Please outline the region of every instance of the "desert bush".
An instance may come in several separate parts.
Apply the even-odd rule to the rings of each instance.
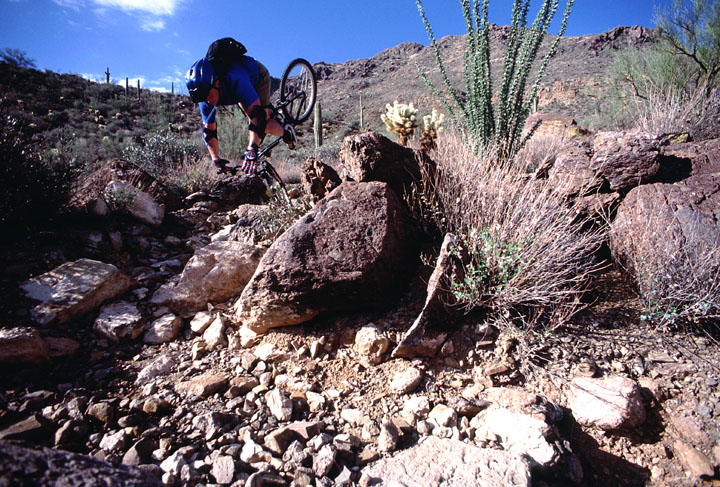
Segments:
[[[268,240],[273,241],[283,233],[299,219],[307,213],[312,207],[312,202],[304,200],[295,200],[293,205],[288,204],[281,195],[275,193],[268,203],[266,212],[262,214],[259,224],[255,228],[258,233],[257,237],[259,241]]]
[[[643,319],[661,325],[672,325],[696,323],[706,324],[713,320],[720,318],[720,249],[704,223],[698,221],[695,225],[682,230],[682,240],[673,240],[658,232],[654,226],[648,225],[634,229],[634,242],[646,242],[641,246],[647,250],[642,257],[634,257],[631,253],[622,263],[635,278],[636,285],[643,304]],[[657,213],[665,210],[659,209],[652,209],[642,216],[648,221],[654,221],[663,217]]]
[[[160,179],[170,170],[194,163],[200,159],[204,154],[202,146],[198,141],[179,136],[166,130],[153,132],[141,138],[141,143],[130,143],[123,151],[124,156],[130,161],[143,168],[156,178]]]
[[[581,309],[580,299],[586,290],[590,277],[599,265],[594,255],[604,239],[600,231],[588,231],[583,222],[578,220],[575,211],[547,181],[530,178],[532,158],[517,157],[512,161],[500,164],[497,153],[488,149],[476,155],[474,148],[466,146],[456,134],[439,137],[435,158],[438,165],[437,179],[426,186],[433,189],[424,191],[426,213],[440,230],[460,236],[463,251],[470,254],[463,275],[454,277],[452,287],[459,304],[466,310],[481,309],[496,317],[516,317],[529,327],[555,327]]]
[[[193,163],[184,163],[177,167],[171,169],[162,179],[168,186],[177,190],[182,194],[188,195],[200,191],[209,192],[216,184],[219,179],[219,176],[214,167],[209,161],[203,160]]]
[[[441,91],[418,66],[420,76],[444,105],[456,130],[461,134],[466,145],[479,150],[492,144],[499,157],[510,160],[532,133],[523,134],[525,123],[537,98],[539,85],[565,31],[573,0],[567,1],[558,34],[553,40],[537,68],[533,84],[528,89],[528,81],[534,63],[546,32],[558,8],[559,0],[543,0],[532,26],[528,29],[527,24],[530,0],[514,0],[513,4],[511,28],[507,41],[499,92],[495,93],[492,86],[489,19],[488,14],[489,0],[461,0],[467,33],[467,45],[464,55],[463,76],[465,96],[461,97],[459,92],[450,82],[443,63],[439,47],[423,8],[421,0],[417,0],[418,8],[435,53],[436,61],[446,92]],[[498,99],[493,103],[495,94]]]
[[[720,135],[720,50],[720,2],[709,0],[674,0],[671,9],[656,11],[656,42],[652,48],[641,51],[637,50],[617,55],[613,66],[616,77],[621,83],[617,95],[624,103],[626,115],[620,114],[620,118],[632,118],[635,126],[645,131],[660,133],[688,131],[697,138],[710,138]]]
[[[27,53],[17,48],[9,48],[5,47],[0,52],[0,60],[15,67],[26,68],[35,68],[36,66],[35,60],[27,56]]]
[[[49,221],[59,213],[63,204],[67,202],[75,179],[75,169],[69,160],[62,158],[53,158],[43,157],[36,149],[37,143],[23,134],[21,121],[4,115],[0,121],[0,222],[2,226],[19,224],[30,225]]]

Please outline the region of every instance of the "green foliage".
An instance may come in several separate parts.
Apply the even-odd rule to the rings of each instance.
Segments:
[[[134,187],[130,188],[109,186],[105,189],[103,198],[107,203],[110,210],[120,213],[128,213],[135,200],[140,189]]]
[[[656,12],[657,32],[657,41],[651,49],[631,51],[617,55],[613,66],[618,88],[616,95],[622,104],[622,110],[617,112],[616,118],[621,126],[634,125],[646,131],[661,133],[686,131],[690,132],[697,138],[708,138],[717,136],[720,122],[720,4],[717,0],[675,0],[671,9]]]
[[[142,143],[131,143],[124,149],[123,153],[126,158],[144,169],[155,178],[162,180],[165,174],[170,170],[194,163],[204,155],[203,149],[198,142],[163,130],[158,132],[151,133],[142,138]]]
[[[36,66],[35,60],[27,56],[25,52],[16,48],[3,48],[0,52],[0,60],[15,67],[26,68],[35,68]]]
[[[465,235],[463,244],[471,257],[471,261],[466,268],[464,277],[452,283],[454,293],[459,302],[463,302],[465,306],[473,308],[485,305],[492,300],[492,296],[500,292],[506,291],[513,281],[527,264],[524,260],[526,256],[531,255],[533,242],[532,237],[526,237],[519,241],[508,241],[492,230],[487,228],[479,231],[472,229]]]
[[[716,0],[674,0],[672,6],[666,10],[656,10],[656,22],[658,26],[662,50],[694,65],[692,80],[696,88],[702,87],[708,92],[717,85],[720,72],[720,3]]]
[[[226,107],[222,110],[218,111],[217,117],[218,127],[218,140],[221,145],[221,150],[226,159],[244,159],[244,154],[248,146],[248,130],[249,122],[243,111],[235,105]]]
[[[4,225],[22,224],[27,225],[47,221],[58,214],[63,204],[67,202],[74,182],[75,168],[68,159],[60,158],[50,158],[44,157],[35,151],[35,144],[22,133],[20,120],[4,116],[0,122],[0,196],[0,224]]]
[[[464,56],[463,74],[465,97],[461,97],[457,89],[452,86],[444,66],[438,45],[420,0],[416,0],[419,11],[435,53],[436,61],[447,95],[443,94],[440,90],[418,66],[419,74],[444,105],[454,126],[463,136],[464,142],[478,151],[492,143],[496,146],[498,155],[504,159],[510,159],[522,146],[531,134],[523,135],[525,122],[537,97],[538,89],[551,57],[555,54],[560,40],[565,31],[573,0],[567,1],[558,35],[551,43],[536,72],[533,84],[528,87],[528,81],[544,37],[558,7],[559,0],[544,0],[531,27],[527,27],[530,0],[514,0],[511,29],[507,42],[501,81],[494,106],[491,70],[490,35],[488,13],[489,0],[461,0],[467,33],[467,44]]]

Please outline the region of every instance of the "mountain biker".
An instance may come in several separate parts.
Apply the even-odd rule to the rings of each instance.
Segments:
[[[252,57],[244,55],[239,60],[233,61],[224,75],[218,76],[212,64],[205,58],[201,58],[192,65],[186,75],[186,84],[192,101],[198,104],[203,122],[202,136],[219,174],[225,172],[228,161],[220,157],[219,146],[217,135],[216,110],[218,105],[226,106],[237,103],[249,119],[248,145],[241,170],[248,174],[252,174],[257,166],[257,152],[265,134],[281,136],[290,149],[295,149],[296,135],[292,124],[281,125],[274,117],[272,107],[269,103],[271,79],[267,69]]]

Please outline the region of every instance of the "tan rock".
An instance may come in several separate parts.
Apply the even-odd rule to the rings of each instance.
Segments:
[[[41,302],[31,310],[33,318],[42,325],[61,324],[69,321],[96,308],[105,301],[113,298],[127,291],[131,283],[130,278],[121,272],[113,265],[89,259],[80,259],[73,262],[66,263],[46,273],[24,282],[21,287],[28,297]]]

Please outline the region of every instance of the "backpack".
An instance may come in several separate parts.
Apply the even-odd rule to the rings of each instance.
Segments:
[[[230,37],[226,37],[215,41],[210,46],[205,57],[211,64],[215,71],[217,77],[222,77],[228,70],[232,62],[239,60],[247,51],[245,47],[239,42]]]

